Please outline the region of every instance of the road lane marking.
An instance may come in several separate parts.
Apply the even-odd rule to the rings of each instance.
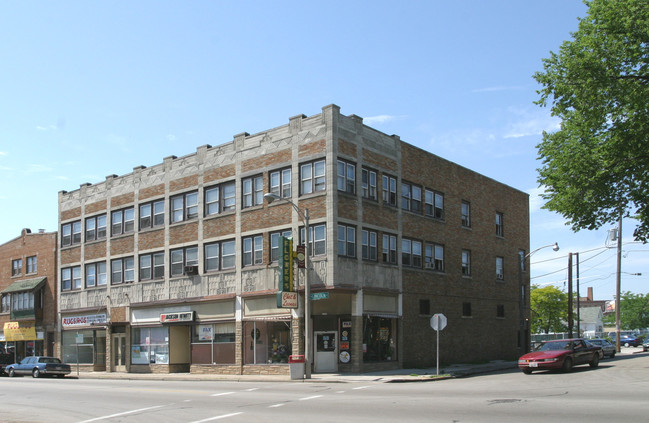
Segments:
[[[213,417],[191,422],[189,423],[200,423],[217,420],[235,416],[242,414],[244,413],[242,412],[238,412],[236,413],[232,413]]]
[[[243,391],[250,392],[255,391],[261,389],[259,388],[250,388]]]
[[[154,409],[164,407],[161,405],[157,406],[155,406],[144,408],[114,414],[105,416],[103,416],[91,419],[80,422],[78,423],[87,423],[96,421],[103,420],[135,413],[143,411],[146,411]]]
[[[285,405],[287,403],[279,403],[277,404],[275,404],[268,407],[270,408],[277,408]]]
[[[222,393],[218,393],[210,395],[214,397],[220,396],[229,395],[236,393],[234,392],[224,392]]]
[[[299,400],[301,401],[314,399],[322,397],[324,395],[317,395],[308,397],[300,398]]]
[[[369,388],[369,386],[363,386],[359,387],[351,388],[354,390],[359,390]]]

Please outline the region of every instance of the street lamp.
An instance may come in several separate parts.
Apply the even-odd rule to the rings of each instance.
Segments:
[[[525,312],[524,311],[526,302],[525,291],[525,287],[523,283],[523,269],[525,260],[538,251],[545,248],[551,247],[555,252],[559,250],[559,246],[557,242],[540,247],[532,251],[526,255],[520,254],[519,257],[519,278],[520,300],[519,312],[520,324],[519,337],[520,347],[524,354],[528,352],[529,343],[526,336]]]
[[[309,213],[308,208],[300,209],[294,202],[287,198],[281,197],[274,193],[267,193],[263,196],[269,205],[276,200],[281,200],[289,203],[298,214],[303,222],[305,227],[305,265],[304,288],[304,307],[305,321],[304,325],[305,365],[305,379],[311,379],[311,339],[310,308],[310,293],[309,274],[310,262],[309,239]]]

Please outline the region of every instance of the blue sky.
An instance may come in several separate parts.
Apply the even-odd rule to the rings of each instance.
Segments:
[[[368,125],[530,194],[531,198],[531,249],[558,242],[562,250],[541,249],[532,256],[532,283],[565,285],[568,252],[580,252],[581,290],[592,285],[596,299],[612,299],[615,292],[616,249],[606,249],[607,230],[573,233],[558,215],[539,209],[536,150],[542,131],[557,129],[558,121],[532,102],[538,99],[533,73],[542,69],[542,59],[567,39],[587,10],[581,0],[511,1],[340,1],[320,2],[214,1],[186,2],[157,0],[128,2],[6,2],[0,5],[0,59],[3,65],[0,81],[0,244],[19,236],[22,228],[57,230],[57,192],[77,190],[80,184],[102,182],[108,174],[129,174],[136,165],[155,166],[166,156],[190,154],[200,145],[228,143],[238,132],[254,133],[286,124],[290,116],[319,114],[322,107],[335,102],[344,114],[362,116]],[[645,272],[643,276],[622,275],[622,290],[649,293],[649,247],[631,243],[625,244],[622,272]],[[624,222],[623,241],[632,242],[633,221]]]

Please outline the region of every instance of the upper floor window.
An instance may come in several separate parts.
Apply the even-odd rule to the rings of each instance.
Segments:
[[[430,304],[430,300],[428,299],[420,299],[419,302],[419,314],[422,315],[429,315],[431,314],[430,310],[431,310]]]
[[[70,246],[81,243],[81,221],[77,221],[69,223],[63,224],[61,230],[61,243],[62,247]]]
[[[356,257],[356,227],[338,224],[338,255],[350,257]]]
[[[499,281],[504,279],[504,258],[502,257],[496,257],[496,277]]]
[[[26,264],[27,268],[26,270],[27,274],[37,273],[38,272],[37,263],[37,256],[29,256],[31,257],[27,257]]]
[[[11,308],[10,309],[11,301],[11,294],[6,294],[2,296],[0,312],[2,313],[6,313],[10,312]]]
[[[86,242],[102,239],[106,237],[107,229],[107,218],[106,214],[85,218],[85,238]]]
[[[461,218],[462,226],[465,227],[471,227],[471,210],[470,203],[466,201],[462,201],[461,206]]]
[[[437,192],[430,190],[425,190],[425,215],[440,219],[444,219],[444,197],[442,193]]]
[[[434,270],[442,272],[445,270],[444,259],[444,246],[439,244],[435,244],[427,243],[425,249],[425,255],[426,267]]]
[[[402,183],[402,209],[407,210],[418,213],[421,212],[422,192],[421,187],[407,183]]]
[[[134,282],[134,257],[126,257],[124,258],[115,259],[111,261],[111,284],[116,285],[114,284],[130,283]]]
[[[406,239],[402,239],[402,262],[403,266],[417,267],[421,268],[422,264],[422,243],[418,241]]]
[[[270,192],[275,194],[283,198],[289,198],[292,196],[291,185],[291,180],[292,172],[290,167],[285,169],[273,171],[269,173],[270,185]]]
[[[106,261],[96,263],[86,264],[85,269],[85,284],[86,288],[100,286],[105,286],[107,283],[107,276]]]
[[[325,190],[326,186],[325,171],[325,161],[323,160],[313,162],[300,165],[301,194],[308,194]]]
[[[377,173],[374,171],[363,167],[362,172],[362,197],[373,200],[377,200]]]
[[[198,193],[196,191],[182,194],[171,197],[171,223],[179,222],[196,218],[198,217]]]
[[[276,262],[279,260],[280,250],[279,240],[280,236],[287,237],[292,237],[292,230],[287,230],[279,232],[274,232],[270,234],[270,258],[271,262]]]
[[[21,292],[12,294],[12,307],[13,311],[30,310],[34,310],[34,297],[35,297],[33,292]]]
[[[374,231],[362,230],[362,257],[364,260],[377,261],[377,233]]]
[[[255,235],[257,236],[244,237],[242,241],[243,247],[243,253],[242,257],[243,261],[243,266],[250,266],[254,265],[263,264],[263,237],[260,235]]]
[[[81,267],[79,266],[64,268],[61,271],[61,291],[67,291],[81,289]]]
[[[171,275],[172,277],[184,275],[186,266],[198,266],[198,247],[185,247],[171,250]]]
[[[12,271],[11,275],[14,276],[18,276],[22,274],[22,259],[16,259],[12,260]]]
[[[397,239],[395,235],[383,234],[382,239],[382,259],[384,263],[392,264],[397,265],[397,250],[396,243]]]
[[[461,262],[462,270],[462,275],[465,276],[470,276],[471,274],[471,252],[468,250],[462,250]]]
[[[471,303],[469,302],[464,302],[462,305],[462,317],[471,317],[472,315],[472,310]]]
[[[229,240],[225,241],[208,244],[204,245],[204,268],[206,272],[234,268],[236,264],[235,261],[236,257],[235,246],[235,240]]]
[[[355,164],[347,162],[342,160],[337,160],[337,188],[338,190],[352,194],[355,194]]]
[[[326,253],[326,228],[325,224],[310,225],[309,227],[308,250],[312,256],[325,255]],[[304,244],[303,240],[305,239],[303,226],[300,230],[300,238],[301,244]]]
[[[525,270],[525,259],[526,253],[525,255],[525,250],[520,250],[518,251],[519,259],[519,265],[520,271],[524,272]]]
[[[139,212],[139,220],[140,230],[154,227],[159,226],[163,226],[165,222],[164,217],[164,208],[165,204],[164,200],[158,200],[156,201],[140,205]]]
[[[397,203],[397,199],[396,178],[387,175],[383,175],[382,180],[382,197],[383,203],[396,207]]]
[[[262,204],[263,202],[263,176],[255,176],[242,179],[242,202],[243,200],[242,208],[246,208]]]
[[[495,216],[496,220],[496,234],[497,236],[504,237],[504,216],[501,212],[497,212]]]
[[[164,278],[164,252],[157,252],[155,253],[143,254],[139,256],[139,281],[158,279]]]
[[[122,210],[113,211],[111,214],[111,226],[112,236],[114,236],[132,232],[134,231],[134,208],[130,207]]]
[[[205,190],[205,216],[208,216],[228,211],[232,211],[235,210],[236,204],[236,190],[234,182],[227,182],[219,185],[210,187]]]
[[[504,318],[505,316],[505,306],[503,305],[497,305],[496,308],[496,317],[499,318]]]

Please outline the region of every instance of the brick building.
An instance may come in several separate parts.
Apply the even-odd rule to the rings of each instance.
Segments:
[[[529,247],[528,195],[366,126],[361,117],[341,115],[338,106],[328,105],[318,115],[290,117],[289,124],[253,135],[242,133],[224,145],[199,147],[195,153],[182,157],[166,157],[162,163],[151,167],[139,166],[125,176],[110,175],[102,182],[59,193],[61,346],[66,361],[76,360],[75,345],[83,338],[80,362],[96,370],[146,372],[288,373],[287,357],[304,351],[303,269],[295,269],[300,300],[298,309],[278,308],[280,236],[291,236],[297,245],[305,240],[303,212],[309,214],[310,291],[319,298],[310,302],[314,372],[345,372],[434,365],[436,354],[430,319],[435,312],[447,315],[448,327],[440,334],[442,363],[515,358],[526,343],[529,276],[518,262]],[[296,208],[286,201],[265,202],[263,193],[272,193],[290,200]]]
[[[55,355],[57,324],[56,314],[57,264],[57,233],[41,231],[33,233],[28,229],[23,229],[19,237],[0,245],[0,294],[1,298],[0,321],[0,351],[12,353],[18,358],[33,355]]]

